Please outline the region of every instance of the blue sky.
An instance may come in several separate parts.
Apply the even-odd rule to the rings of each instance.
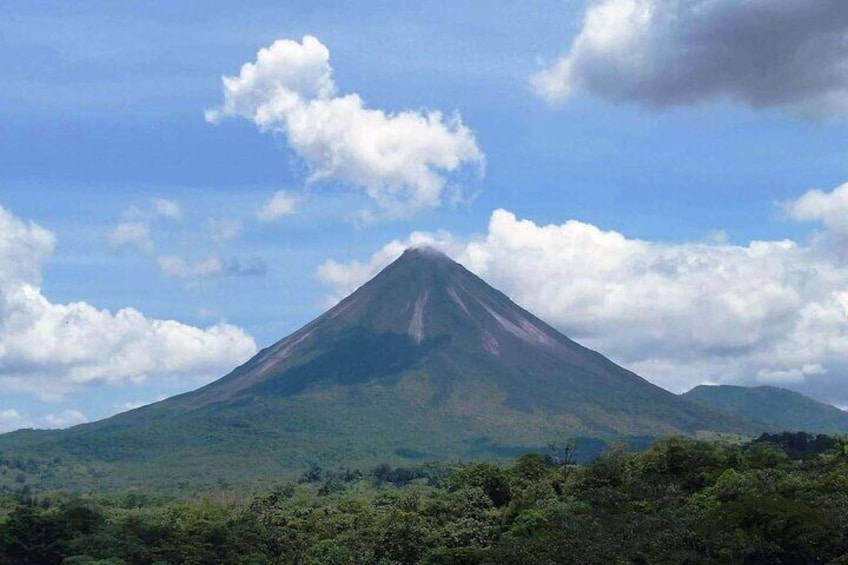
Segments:
[[[840,46],[848,33],[848,9],[836,3],[671,0],[539,1],[526,2],[310,3],[279,2],[223,3],[11,2],[0,19],[0,207],[0,292],[0,428],[59,426],[97,418],[206,383],[321,313],[331,301],[365,281],[411,242],[438,246],[581,343],[597,348],[650,380],[678,392],[700,383],[778,384],[845,406],[848,359],[848,270],[844,265],[848,183],[848,79]],[[360,151],[373,135],[398,151],[398,165],[390,171]],[[263,47],[280,56],[256,70],[276,91],[247,82],[241,65],[254,63]],[[316,72],[335,88],[320,96],[309,91]],[[279,192],[285,212],[258,215]],[[298,98],[295,106],[280,111],[280,90]],[[315,58],[295,69],[292,58],[308,51]],[[74,322],[80,330],[70,342],[60,330]],[[241,90],[227,92],[221,76],[238,80]],[[117,313],[128,307],[141,317],[128,323]],[[429,111],[441,111],[438,123],[422,121]],[[210,108],[222,114],[213,124],[203,116]],[[402,111],[417,126],[400,127]],[[355,94],[361,106],[341,106]]]

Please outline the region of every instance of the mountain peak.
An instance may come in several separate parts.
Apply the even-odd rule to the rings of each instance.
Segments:
[[[370,304],[391,302],[390,297],[395,297],[399,300],[414,300],[423,293],[443,293],[463,280],[478,278],[440,250],[427,246],[409,247],[395,260],[348,298],[359,302],[363,302],[363,294],[368,296]]]
[[[427,266],[427,268],[449,268],[447,269],[461,267],[458,263],[442,251],[436,248],[428,246],[414,246],[408,248],[392,263],[387,267],[387,271],[396,265],[414,265]]]
[[[419,257],[440,261],[454,262],[449,256],[442,251],[434,247],[427,245],[421,245],[419,246],[411,246],[405,250],[401,257],[406,256],[410,258]]]

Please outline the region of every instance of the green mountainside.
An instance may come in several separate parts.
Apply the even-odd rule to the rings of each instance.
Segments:
[[[97,422],[59,431],[22,431],[0,436],[0,460],[37,461],[39,485],[104,489],[131,486],[187,484],[196,485],[291,475],[314,465],[360,467],[384,461],[396,464],[424,460],[463,460],[510,457],[573,437],[596,438],[603,441],[711,431],[754,435],[763,430],[748,421],[704,407],[658,387],[562,335],[449,258],[431,249],[410,249],[369,282],[314,321],[270,347],[224,377],[200,389]]]
[[[811,433],[848,433],[848,413],[828,404],[816,401],[799,393],[771,386],[749,387],[724,385],[720,386],[697,386],[681,396],[705,407],[721,410],[733,415],[760,423],[769,431],[803,431]]]

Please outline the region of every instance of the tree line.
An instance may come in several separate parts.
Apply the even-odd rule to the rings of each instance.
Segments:
[[[379,466],[368,471],[310,468],[296,481],[281,483],[254,495],[228,493],[191,499],[162,499],[155,493],[130,492],[106,496],[34,495],[23,491],[7,494],[0,505],[0,564],[27,564],[273,563],[284,564],[495,564],[734,563],[759,564],[848,563],[848,441],[841,438],[789,433],[769,435],[738,445],[670,437],[637,454],[615,445],[589,465],[573,464],[574,444],[552,445],[548,453],[528,453],[509,465],[478,462],[461,465],[428,464],[416,467]]]

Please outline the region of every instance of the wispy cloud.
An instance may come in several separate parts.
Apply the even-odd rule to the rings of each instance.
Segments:
[[[242,221],[238,219],[226,218],[223,219],[211,218],[208,223],[212,239],[217,242],[224,242],[236,239],[241,235],[243,229],[243,225]]]
[[[257,219],[261,222],[273,222],[285,216],[293,214],[297,208],[298,199],[288,194],[284,191],[279,191],[274,194],[270,200],[257,211]]]
[[[150,252],[155,246],[151,234],[151,225],[159,218],[166,218],[172,220],[180,219],[182,214],[181,207],[175,201],[158,198],[152,200],[148,208],[141,208],[134,206],[127,208],[122,215],[121,222],[109,233],[109,243],[111,248],[116,251],[127,248],[135,248]]]
[[[182,279],[204,279],[225,276],[235,276],[242,277],[263,276],[267,273],[268,267],[264,260],[255,257],[247,260],[241,260],[237,258],[223,259],[217,256],[213,256],[192,262],[178,256],[163,256],[158,258],[158,264],[161,271],[167,277]]]
[[[173,219],[179,219],[182,215],[182,210],[180,205],[175,201],[162,198],[157,198],[153,200],[153,205],[156,215]]]
[[[117,251],[125,248],[136,247],[145,250],[149,250],[153,249],[153,243],[150,234],[150,228],[147,222],[127,220],[122,222],[115,227],[109,235],[109,243],[111,248]]]

